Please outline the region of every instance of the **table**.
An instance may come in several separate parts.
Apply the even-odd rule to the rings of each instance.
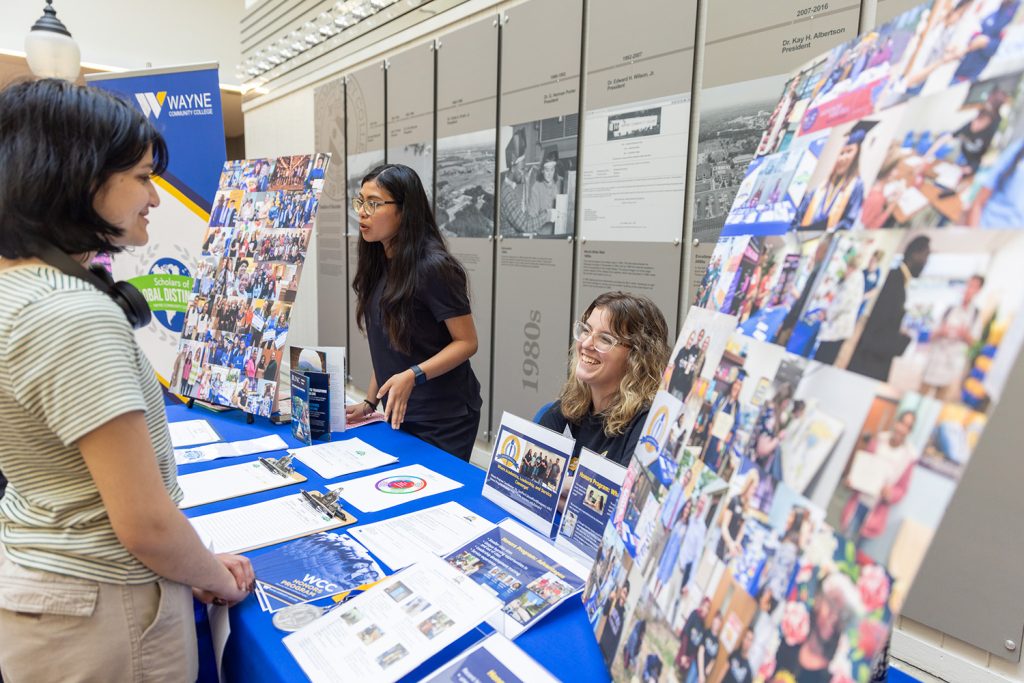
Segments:
[[[338,439],[357,437],[378,448],[399,458],[399,463],[372,472],[381,472],[412,464],[421,464],[462,483],[462,488],[400,505],[377,513],[366,513],[353,509],[358,525],[390,518],[453,500],[496,523],[509,514],[480,495],[484,479],[483,471],[405,433],[393,430],[382,422],[334,436]],[[609,677],[581,602],[571,598],[515,641],[519,646],[560,680],[608,681]],[[273,627],[270,613],[262,612],[255,598],[251,597],[230,610],[231,634],[224,652],[223,666],[224,680],[246,682],[307,680],[302,671],[282,642],[285,633]],[[168,421],[206,418],[227,442],[277,433],[292,447],[300,446],[287,425],[276,426],[263,419],[247,425],[244,414],[239,411],[216,413],[199,408],[189,409],[184,405],[167,407]],[[242,506],[298,492],[299,484],[188,509],[185,514],[190,517]],[[406,681],[419,680],[483,637],[490,629],[485,625],[441,652],[408,675]],[[324,484],[364,476],[366,471],[326,481],[296,459],[296,470],[309,479],[300,486],[310,490],[324,490]],[[254,455],[180,466],[179,473],[184,474],[250,461],[259,457]],[[245,554],[254,556],[276,547],[272,546]],[[284,453],[269,453],[274,458]]]

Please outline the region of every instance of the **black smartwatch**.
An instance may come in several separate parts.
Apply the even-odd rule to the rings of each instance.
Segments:
[[[409,368],[414,373],[415,381],[415,385],[418,386],[424,384],[428,379],[428,378],[422,369],[418,365],[414,365]]]

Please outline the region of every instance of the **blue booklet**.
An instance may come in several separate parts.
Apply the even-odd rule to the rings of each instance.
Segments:
[[[283,607],[336,595],[383,579],[386,574],[364,547],[346,534],[325,532],[292,541],[266,553],[252,557],[251,561],[257,580],[257,596],[264,610],[273,612]]]

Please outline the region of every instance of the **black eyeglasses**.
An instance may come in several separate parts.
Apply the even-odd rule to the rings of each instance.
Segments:
[[[365,207],[367,216],[372,216],[379,207],[390,204],[402,204],[399,201],[365,200],[360,197],[352,197],[351,204],[353,208],[357,213],[361,213]]]

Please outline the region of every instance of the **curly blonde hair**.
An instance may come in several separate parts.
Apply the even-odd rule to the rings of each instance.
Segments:
[[[623,434],[637,413],[649,407],[660,384],[670,353],[667,324],[663,315],[651,299],[618,291],[600,294],[586,310],[581,319],[584,323],[595,309],[602,308],[609,313],[611,330],[629,350],[626,363],[626,372],[620,383],[618,392],[603,413],[605,422],[604,433],[610,437]],[[591,389],[576,377],[578,361],[577,346],[575,342],[570,345],[569,376],[560,396],[561,413],[569,422],[580,423],[592,409]]]

